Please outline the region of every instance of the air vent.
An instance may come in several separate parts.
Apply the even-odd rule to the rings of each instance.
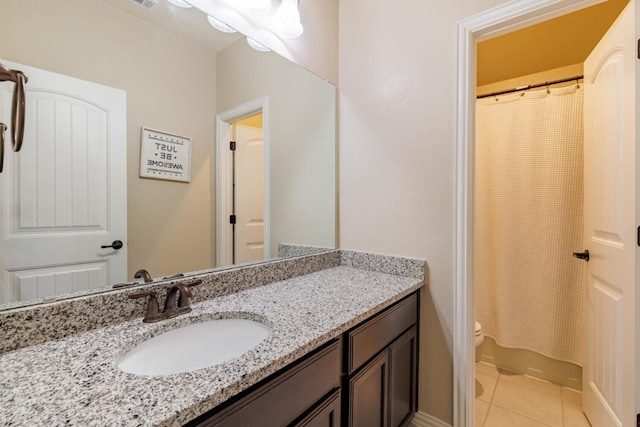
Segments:
[[[157,5],[157,1],[155,0],[129,0],[147,10],[151,10],[153,7]]]

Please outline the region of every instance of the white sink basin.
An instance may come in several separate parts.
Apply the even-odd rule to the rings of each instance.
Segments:
[[[245,353],[260,343],[269,335],[271,328],[267,324],[245,319],[220,319],[196,323],[166,332],[141,343],[125,354],[118,364],[119,368],[126,372],[138,375],[160,376],[193,371],[223,363]]]

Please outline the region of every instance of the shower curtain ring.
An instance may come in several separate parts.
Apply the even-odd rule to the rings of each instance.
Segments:
[[[548,94],[552,93],[550,92],[549,83],[544,84],[546,85],[546,90],[547,94]]]

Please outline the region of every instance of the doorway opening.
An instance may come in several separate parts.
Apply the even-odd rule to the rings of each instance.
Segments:
[[[268,258],[268,183],[268,163],[267,98],[262,98],[217,115],[217,149],[216,240],[216,250],[217,266],[224,266],[262,261]]]
[[[473,240],[475,145],[476,48],[478,42],[558,17],[598,3],[598,1],[524,1],[517,4],[510,3],[459,23],[458,29],[459,41],[457,136],[456,175],[456,222],[455,291],[454,341],[456,350],[454,354],[454,425],[474,425],[475,380],[474,382],[475,353],[474,336],[472,327],[475,317],[474,313]]]

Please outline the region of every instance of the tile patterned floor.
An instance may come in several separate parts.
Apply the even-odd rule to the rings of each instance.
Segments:
[[[553,383],[499,369],[493,366],[479,361],[476,365],[476,404],[475,427],[500,427],[504,426],[533,427],[591,427],[583,413],[581,405],[582,393]]]

